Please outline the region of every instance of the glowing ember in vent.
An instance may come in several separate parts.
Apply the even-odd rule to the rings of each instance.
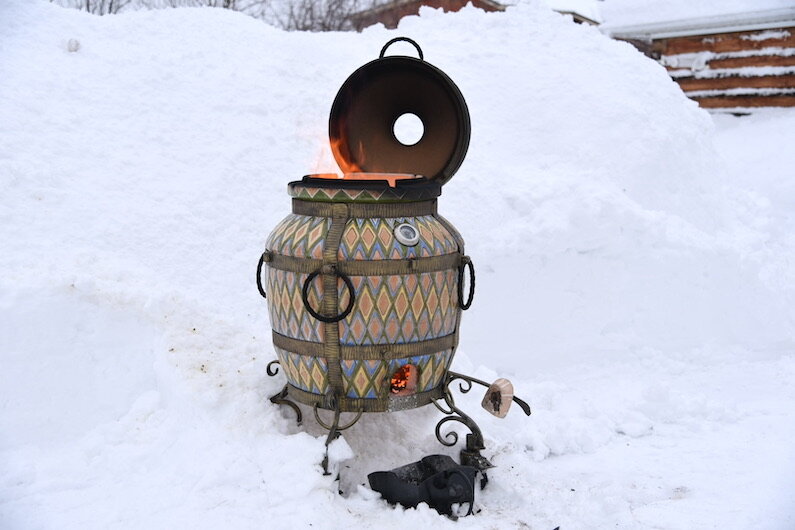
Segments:
[[[416,391],[417,375],[417,367],[410,364],[404,365],[394,372],[391,378],[391,393],[399,396],[404,395],[412,394]]]

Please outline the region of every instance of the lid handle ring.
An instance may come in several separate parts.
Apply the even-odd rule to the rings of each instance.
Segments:
[[[413,40],[407,37],[396,37],[387,42],[382,49],[380,53],[379,58],[384,58],[385,53],[388,47],[395,43],[395,42],[404,41],[409,43],[415,47],[418,53],[420,60],[424,60],[424,56],[422,51],[419,45]]]

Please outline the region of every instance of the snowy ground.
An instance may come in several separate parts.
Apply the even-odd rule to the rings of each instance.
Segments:
[[[286,34],[240,15],[219,10],[167,10],[98,18],[41,2],[10,0],[0,4],[0,241],[0,367],[0,528],[429,528],[682,528],[792,529],[795,525],[795,207],[795,112],[773,111],[746,118],[708,115],[684,97],[662,68],[630,48],[531,3],[506,15],[468,9],[449,17],[428,11],[392,32],[373,27],[361,34]],[[479,515],[452,522],[425,508],[393,509],[362,485],[368,472],[396,467],[442,449],[434,439],[435,408],[365,417],[333,449],[345,495],[320,470],[324,432],[311,421],[297,429],[288,413],[266,402],[284,381],[265,377],[265,366],[273,357],[266,311],[253,283],[254,266],[270,230],[290,210],[285,184],[308,172],[333,169],[324,133],[330,104],[344,78],[399,33],[418,39],[429,59],[456,80],[470,107],[474,132],[467,160],[440,198],[440,209],[462,232],[479,273],[474,308],[465,314],[455,369],[486,379],[507,375],[534,409],[530,419],[513,412],[503,421],[477,412],[479,395],[462,401],[483,427],[494,468],[489,487],[478,495]]]

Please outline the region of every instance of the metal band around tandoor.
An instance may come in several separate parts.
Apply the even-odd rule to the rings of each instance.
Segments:
[[[339,361],[340,355],[339,326],[337,321],[323,322],[324,330],[323,355],[327,360],[329,385],[336,396],[341,396],[343,392],[343,382],[342,373]],[[336,266],[338,254],[344,228],[349,218],[347,205],[342,203],[334,203],[333,208],[333,214],[324,244],[322,265],[327,266]],[[337,315],[339,311],[338,306],[338,274],[322,274],[323,288],[322,315]]]
[[[345,396],[336,396],[336,404],[341,412],[388,412],[416,408],[430,403],[434,400],[441,399],[444,393],[444,387],[441,385],[429,391],[403,396],[372,398],[352,398]],[[288,383],[287,387],[288,395],[296,401],[311,406],[316,405],[320,408],[328,410],[335,410],[332,400],[333,396],[312,393],[298,388]]]
[[[340,360],[389,360],[424,355],[429,355],[454,348],[457,340],[456,333],[450,335],[423,341],[401,344],[356,345],[340,345]],[[274,346],[289,352],[314,357],[323,357],[325,353],[324,343],[305,341],[288,337],[273,331],[272,336]]]
[[[379,276],[434,272],[458,268],[461,264],[462,255],[458,253],[447,254],[429,257],[394,260],[357,260],[337,261],[336,266],[337,270],[349,276]],[[265,260],[271,268],[280,270],[299,273],[309,274],[320,269],[325,262],[319,259],[296,257],[266,252]]]
[[[400,203],[347,203],[349,218],[380,218],[413,217],[428,215],[433,215],[437,213],[437,200]],[[333,217],[334,203],[309,201],[297,199],[292,200],[292,209],[294,214],[319,217]]]

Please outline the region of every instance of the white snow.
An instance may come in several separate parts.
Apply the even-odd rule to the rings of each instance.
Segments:
[[[598,23],[602,21],[602,18],[597,0],[544,0],[546,4],[550,6],[555,11],[567,13],[576,13],[586,17]]]
[[[698,18],[720,16],[789,8],[793,7],[792,0],[664,0],[604,0],[603,4],[600,9],[606,26],[614,27]]]
[[[689,69],[675,70],[668,72],[673,77],[677,77],[712,78],[717,78],[730,76],[749,77],[772,76],[782,76],[795,74],[795,67],[791,66],[784,66],[780,67],[772,66],[748,66],[750,67],[730,68],[718,68],[693,71]]]
[[[750,35],[745,35],[741,36],[741,39],[746,40],[756,41],[773,40],[779,40],[784,39],[790,36],[792,34],[786,30],[770,30],[759,33]]]
[[[375,26],[360,34],[287,34],[246,16],[215,9],[178,9],[95,17],[42,2],[11,0],[0,4],[0,241],[0,528],[428,528],[721,528],[788,529],[795,526],[795,247],[794,112],[774,110],[743,118],[711,117],[684,96],[660,65],[593,28],[572,24],[539,4],[520,5],[505,13],[486,13],[470,7],[452,15],[426,9],[391,32]],[[393,509],[363,485],[367,473],[403,465],[429,453],[445,452],[432,435],[439,413],[432,407],[362,418],[329,452],[341,483],[321,474],[325,434],[305,408],[305,426],[266,400],[284,381],[266,376],[264,367],[273,357],[266,307],[254,286],[254,268],[268,233],[291,208],[285,184],[313,170],[334,170],[325,132],[330,104],[343,80],[397,34],[417,39],[428,60],[448,73],[465,94],[472,116],[472,140],[466,161],[440,199],[440,211],[461,230],[478,272],[476,302],[465,315],[454,369],[487,380],[507,376],[535,412],[528,418],[513,410],[504,421],[479,411],[479,391],[457,400],[481,424],[494,469],[477,502],[480,513],[453,523],[428,508]]]
[[[795,89],[775,88],[764,88],[742,87],[726,89],[689,90],[684,90],[689,97],[725,96],[748,95],[755,95],[762,96],[795,94]],[[715,112],[725,112],[722,107]]]
[[[744,50],[729,52],[716,52],[706,51],[687,53],[668,55],[662,57],[663,63],[670,66],[687,65],[696,62],[706,63],[708,61],[714,59],[765,56],[778,56],[787,57],[795,55],[795,48],[769,47],[759,49],[751,50]]]
[[[757,56],[776,56],[787,57],[795,55],[795,48],[768,47],[757,50],[745,50],[734,52],[726,52],[718,53],[707,51],[669,55],[662,56],[660,60],[661,64],[682,69],[678,71],[669,72],[674,78],[678,75],[688,75],[693,71],[699,71],[704,70],[709,62],[715,59],[748,57]],[[731,74],[738,69],[723,69],[724,76],[727,73]],[[764,71],[754,73],[756,75],[771,75]]]

